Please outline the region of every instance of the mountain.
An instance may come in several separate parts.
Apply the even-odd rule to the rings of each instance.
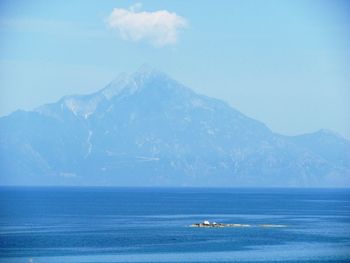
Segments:
[[[246,116],[222,101],[198,94],[163,73],[149,67],[143,67],[133,74],[122,74],[103,89],[93,94],[85,95],[67,96],[55,103],[44,105],[32,111],[17,111],[0,119],[0,149],[1,185],[92,185],[139,186],[308,186],[314,187],[335,186],[350,186],[350,142],[329,131],[321,131],[314,133],[291,137],[274,133],[262,123]]]

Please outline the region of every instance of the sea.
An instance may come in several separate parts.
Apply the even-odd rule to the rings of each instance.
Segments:
[[[342,189],[213,188],[145,188],[79,187],[0,187],[0,262],[13,263],[53,263],[72,262],[76,263],[121,262],[257,262],[286,262],[291,263],[314,262],[350,262],[350,189]],[[189,226],[205,220],[221,223],[242,224],[232,228],[198,228]]]

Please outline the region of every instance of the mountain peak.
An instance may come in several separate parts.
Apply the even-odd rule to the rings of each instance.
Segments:
[[[134,81],[140,86],[141,86],[149,81],[156,80],[172,80],[168,75],[154,67],[148,64],[143,64],[139,69],[129,76]]]
[[[176,186],[182,185],[195,186],[350,186],[349,142],[330,136],[320,136],[328,131],[293,137],[283,136],[273,133],[263,124],[240,113],[219,100],[197,94],[174,79],[148,65],[144,65],[132,74],[121,74],[105,88],[93,94],[76,96],[66,96],[56,103],[47,105],[38,110],[41,114],[33,113],[12,115],[6,118],[0,118],[0,138],[6,138],[0,141],[0,152],[4,158],[0,158],[0,166],[4,175],[0,180],[1,184],[103,185]]]
[[[146,76],[155,75],[164,75],[164,73],[147,63],[144,63],[144,64],[140,66],[134,74],[137,75],[142,75]]]
[[[189,91],[189,89],[184,87],[184,86],[163,72],[153,67],[148,64],[143,64],[138,70],[131,74],[122,73],[102,90],[102,93],[108,100],[112,98],[121,94],[128,95],[134,94],[135,92],[157,86],[158,88],[167,89],[172,89],[175,87],[179,90],[185,90]]]

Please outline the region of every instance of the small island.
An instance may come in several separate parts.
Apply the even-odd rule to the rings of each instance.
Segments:
[[[189,226],[194,227],[203,227],[207,228],[214,227],[218,228],[223,227],[250,227],[250,225],[248,224],[226,224],[222,223],[210,222],[206,220],[201,223],[196,223]]]
[[[199,223],[191,224],[190,227],[209,228],[214,228],[231,227],[250,227],[253,225],[246,224],[242,224],[222,223],[210,222],[206,220],[201,223]],[[270,228],[277,227],[286,227],[286,225],[268,224],[261,224],[255,226],[262,227],[272,227]]]

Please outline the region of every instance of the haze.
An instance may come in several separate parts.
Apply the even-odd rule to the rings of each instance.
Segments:
[[[350,139],[350,127],[348,119],[350,112],[349,98],[350,66],[349,15],[350,7],[347,1],[182,1],[149,1],[140,3],[133,1],[110,1],[96,2],[76,0],[68,2],[20,1],[0,1],[0,76],[1,88],[0,115],[4,116],[17,109],[32,109],[42,104],[56,101],[66,94],[86,94],[100,89],[123,71],[132,72],[145,62],[163,70],[176,79],[200,93],[221,99],[248,115],[266,123],[273,131],[288,135],[300,134],[324,128],[331,129]],[[157,14],[169,26],[152,31],[152,27],[140,29],[137,25],[148,25]],[[115,10],[123,12],[132,23],[121,23]]]

